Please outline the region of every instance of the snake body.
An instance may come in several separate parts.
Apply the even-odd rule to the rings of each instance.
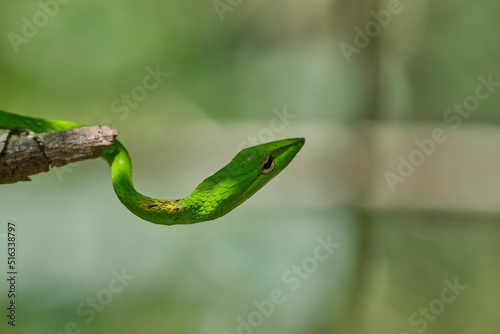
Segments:
[[[118,141],[103,150],[102,157],[110,164],[113,188],[119,199],[132,213],[145,220],[157,224],[169,225],[180,224],[191,224],[215,219],[225,215],[250,197],[284,169],[296,155],[305,142],[305,138],[291,138],[257,145],[241,150],[229,163],[214,174],[203,181],[195,188],[189,196],[176,200],[170,200],[151,198],[140,193],[135,189],[132,178],[132,164],[129,154],[123,145]],[[65,130],[85,126],[77,123],[29,117],[0,111],[0,129],[7,129],[12,130],[25,129],[38,133]]]

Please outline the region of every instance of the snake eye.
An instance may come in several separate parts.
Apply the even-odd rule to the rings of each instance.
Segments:
[[[261,168],[261,173],[264,174],[268,174],[272,172],[275,166],[274,159],[272,155],[270,154],[265,158]]]

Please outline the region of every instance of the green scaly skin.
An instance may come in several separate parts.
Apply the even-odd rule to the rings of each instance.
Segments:
[[[250,197],[284,169],[292,160],[304,144],[305,138],[291,138],[262,144],[247,148],[241,151],[224,167],[197,186],[189,196],[178,200],[165,200],[152,198],[141,194],[135,190],[132,179],[132,165],[130,157],[124,146],[118,141],[104,149],[102,156],[109,164],[111,169],[113,187],[120,201],[133,213],[143,219],[156,224],[170,225],[179,224],[191,224],[216,219],[226,214],[241,204]],[[0,129],[26,129],[39,133],[64,130],[84,126],[77,123],[55,120],[50,120],[27,117],[0,111]]]

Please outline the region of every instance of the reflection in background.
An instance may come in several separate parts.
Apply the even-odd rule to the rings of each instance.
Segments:
[[[240,148],[270,140],[304,135],[307,144],[286,171],[241,207],[218,221],[190,226],[159,227],[139,220],[123,208],[113,193],[106,164],[103,160],[88,161],[34,177],[32,182],[0,186],[0,263],[5,263],[5,231],[8,221],[17,221],[19,242],[18,325],[14,328],[0,322],[2,333],[365,333],[499,333],[497,284],[500,229],[496,221],[500,213],[498,159],[500,83],[497,15],[500,4],[447,1],[263,1],[84,1],[43,0],[19,2],[5,1],[0,4],[0,109],[22,114],[116,127],[135,164],[135,180],[140,191],[155,197],[181,197],[228,161]],[[6,279],[0,279],[0,308],[6,310]],[[6,275],[6,265],[0,265],[2,278]]]

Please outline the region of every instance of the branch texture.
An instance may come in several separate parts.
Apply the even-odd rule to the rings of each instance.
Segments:
[[[0,184],[13,183],[20,181],[30,181],[29,176],[49,171],[51,167],[59,167],[70,163],[88,159],[96,158],[100,156],[104,148],[114,143],[115,139],[118,134],[117,130],[111,128],[106,126],[89,126],[75,129],[24,136],[19,137],[13,136],[7,139],[6,145],[0,153]]]

